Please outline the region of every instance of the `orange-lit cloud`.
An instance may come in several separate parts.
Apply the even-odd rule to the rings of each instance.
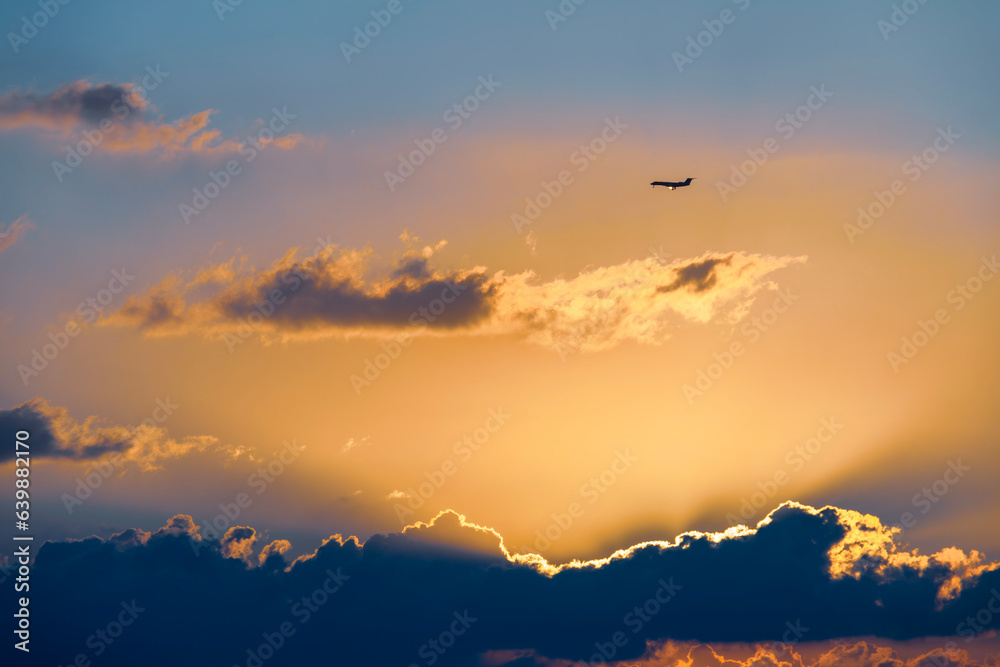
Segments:
[[[71,416],[66,408],[51,405],[42,398],[35,398],[13,408],[0,411],[0,435],[13,443],[17,431],[26,430],[31,433],[32,456],[37,459],[48,458],[65,460],[88,461],[114,456],[122,463],[133,463],[143,470],[158,469],[164,461],[211,448],[224,452],[231,457],[239,455],[243,451],[219,444],[217,437],[204,435],[174,438],[151,417],[137,426],[109,424],[96,416],[90,416],[79,422]],[[0,462],[12,460],[16,454],[11,449],[0,457]]]
[[[263,548],[259,556],[259,563],[263,565],[267,564],[268,560],[275,559],[280,566],[284,566],[284,562],[281,557],[285,553],[291,549],[291,543],[286,540],[274,540]]]
[[[902,576],[907,572],[930,573],[938,585],[939,604],[958,596],[968,582],[975,582],[984,573],[1000,568],[1000,563],[986,563],[982,554],[974,550],[967,554],[962,550],[952,547],[931,555],[921,555],[915,550],[904,550],[895,539],[902,531],[897,527],[883,526],[879,518],[851,510],[838,509],[842,524],[849,528],[847,535],[830,553],[830,572],[836,577],[850,576],[858,579],[866,572],[886,576]]]
[[[36,227],[26,215],[18,218],[9,224],[5,231],[0,225],[0,253],[12,246],[24,237],[27,230]]]
[[[225,154],[238,152],[246,143],[237,139],[223,139],[219,130],[210,128],[210,117],[216,110],[204,110],[171,122],[151,117],[153,108],[144,97],[146,90],[136,84],[101,83],[96,85],[80,79],[46,95],[27,92],[12,92],[0,97],[0,130],[33,130],[72,144],[85,143],[89,146],[84,155],[94,150],[126,154],[151,154],[166,159],[187,154]],[[284,149],[289,149],[304,141],[303,135],[294,133],[278,135],[269,130],[263,136],[255,132],[250,135],[260,146],[272,144]]]
[[[296,260],[296,248],[265,270],[233,270],[235,260],[201,270],[187,282],[178,273],[169,276],[143,294],[131,298],[104,324],[135,327],[152,336],[195,334],[215,338],[259,336],[266,341],[361,336],[378,337],[401,333],[445,335],[449,334],[516,335],[531,343],[559,350],[597,352],[631,341],[655,346],[669,339],[672,326],[713,321],[734,324],[746,315],[759,291],[778,289],[769,276],[773,271],[806,261],[805,257],[777,257],[740,252],[708,253],[700,257],[665,263],[653,257],[584,271],[572,278],[540,281],[533,272],[487,274],[485,267],[446,271],[431,268],[430,260],[442,244],[405,253],[384,279],[366,280],[371,250],[347,250],[329,246],[313,256]],[[219,287],[215,292],[192,300],[187,295],[207,283]]]
[[[638,660],[625,663],[632,667],[937,667],[995,667],[999,662],[992,656],[981,659],[971,656],[967,650],[939,648],[909,656],[901,655],[896,647],[877,643],[868,639],[838,643],[808,651],[811,655],[804,655],[810,647],[784,645],[780,642],[758,645],[707,644],[670,641],[651,646],[649,654]],[[549,659],[530,652],[497,652],[485,657],[489,665],[534,665],[538,667],[586,667],[591,663]],[[513,663],[518,658],[533,661]]]
[[[223,537],[220,541],[220,549],[222,554],[228,558],[237,558],[248,562],[253,553],[253,548],[258,536],[255,530],[251,527],[235,526],[228,529]]]

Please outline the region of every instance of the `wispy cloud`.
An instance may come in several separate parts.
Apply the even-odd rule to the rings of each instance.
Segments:
[[[22,239],[27,231],[35,227],[34,223],[25,215],[18,218],[7,226],[6,230],[0,224],[0,253],[9,248]]]
[[[364,436],[356,439],[354,438],[349,438],[341,448],[340,453],[346,453],[359,446],[366,446],[370,444],[370,436]]]

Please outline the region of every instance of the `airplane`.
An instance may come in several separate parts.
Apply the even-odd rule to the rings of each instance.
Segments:
[[[680,187],[684,187],[689,186],[694,178],[690,177],[684,181],[680,182],[665,182],[659,181],[650,183],[654,187],[658,185],[667,187],[668,190],[673,190]]]

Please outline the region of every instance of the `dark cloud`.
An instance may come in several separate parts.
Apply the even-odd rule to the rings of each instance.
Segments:
[[[722,258],[711,258],[685,265],[677,268],[675,280],[671,283],[657,288],[658,293],[669,293],[687,286],[691,286],[695,292],[701,292],[710,289],[717,284],[718,279],[715,269],[719,265],[729,266],[732,260],[732,255]]]
[[[115,314],[121,320],[132,322],[141,330],[156,329],[173,326],[180,326],[183,322],[183,313],[185,309],[185,304],[182,291],[178,289],[179,279],[175,276],[169,276],[158,285],[140,298],[130,297]]]
[[[108,541],[122,549],[139,546],[145,543],[150,537],[150,533],[148,532],[132,528],[130,528],[112,536]]]
[[[415,260],[405,262],[396,268],[391,281],[375,291],[359,284],[353,277],[331,275],[326,264],[298,264],[258,282],[248,291],[222,298],[218,306],[227,318],[246,318],[261,304],[267,304],[275,293],[280,294],[281,304],[275,299],[272,321],[291,328],[328,325],[342,328],[379,327],[401,328],[426,326],[437,329],[451,329],[471,326],[487,318],[492,310],[492,290],[486,284],[486,277],[479,273],[454,273],[432,276],[428,273],[425,262]]]
[[[616,660],[635,659],[664,642],[782,642],[791,621],[808,627],[805,642],[874,635],[891,640],[963,634],[967,618],[982,611],[1000,586],[1000,572],[986,568],[960,574],[961,586],[950,599],[940,597],[956,576],[955,557],[906,560],[911,554],[886,547],[884,531],[863,515],[828,507],[821,510],[786,503],[755,530],[733,530],[726,534],[686,533],[672,543],[646,543],[602,561],[553,568],[540,559],[507,555],[496,532],[460,522],[455,514],[443,514],[434,524],[371,538],[364,544],[337,536],[285,568],[280,540],[265,548],[265,566],[227,556],[223,543],[200,540],[191,517],[180,516],[145,540],[132,536],[43,544],[32,572],[32,628],[41,641],[31,655],[46,664],[68,664],[77,653],[86,652],[85,638],[114,619],[122,603],[134,601],[146,611],[101,656],[101,665],[168,664],[241,665],[285,623],[294,631],[266,661],[267,667],[310,664],[372,665],[465,665],[479,665],[482,654],[507,655],[517,664],[549,664],[548,659],[588,661],[617,636]],[[992,616],[984,626],[996,628],[1000,613]],[[441,655],[430,640],[450,647]],[[439,526],[445,540],[431,539]]]
[[[238,452],[234,447],[220,445],[213,436],[190,436],[178,439],[171,438],[164,427],[157,425],[152,417],[148,417],[136,426],[110,424],[94,416],[79,421],[71,416],[65,407],[49,405],[43,398],[35,398],[10,409],[0,410],[0,437],[4,442],[13,443],[19,431],[28,431],[31,459],[59,459],[81,461],[91,461],[108,458],[112,464],[133,463],[144,469],[154,469],[161,460],[178,457],[193,451],[200,451],[212,446],[231,455]],[[0,450],[0,464],[10,461],[16,457],[15,448],[11,446]]]
[[[130,298],[105,323],[136,327],[151,335],[201,334],[224,339],[227,334],[241,333],[247,327],[262,336],[317,335],[371,331],[444,331],[475,327],[489,319],[495,308],[497,288],[481,270],[431,271],[428,265],[429,254],[408,253],[398,260],[386,278],[372,283],[365,279],[366,253],[340,250],[332,246],[310,257],[295,261],[290,253],[266,270],[238,273],[213,267],[184,282],[172,274],[144,294]],[[187,299],[198,290],[201,298],[188,303]]]
[[[11,123],[59,126],[63,124],[81,121],[90,125],[96,125],[105,118],[130,121],[136,120],[141,110],[146,106],[137,88],[130,84],[105,83],[92,85],[84,81],[79,81],[63,87],[48,95],[40,95],[29,92],[13,92],[0,97],[0,121],[7,119]]]
[[[79,115],[82,120],[95,124],[106,118],[110,118],[115,113],[115,109],[122,109],[127,108],[131,113],[139,110],[130,103],[130,98],[134,99],[135,95],[133,91],[111,83],[106,83],[83,91],[79,98]],[[137,118],[130,113],[127,118],[133,119]],[[117,115],[121,115],[125,112],[121,110]],[[116,101],[123,106],[115,105]]]
[[[155,327],[179,323],[181,319],[182,303],[178,304],[175,300],[170,299],[168,295],[153,294],[141,301],[131,301],[125,304],[119,311],[121,316],[134,319],[141,322],[140,328]]]
[[[422,256],[411,256],[400,261],[390,274],[393,279],[404,277],[410,277],[419,280],[425,280],[431,276],[431,272],[429,268],[429,258]]]
[[[43,399],[36,398],[8,410],[0,410],[0,438],[9,443],[15,440],[18,431],[27,431],[30,435],[28,441],[32,458],[59,458],[83,460],[99,458],[111,452],[123,452],[132,446],[131,435],[125,429],[64,429],[65,411],[47,404]],[[0,453],[0,463],[16,458],[15,447],[5,447]]]

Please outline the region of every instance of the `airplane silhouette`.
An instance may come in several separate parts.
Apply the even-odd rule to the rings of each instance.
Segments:
[[[690,177],[684,181],[680,182],[665,182],[659,181],[650,183],[654,187],[658,185],[667,187],[667,189],[672,190],[676,188],[689,186],[694,178]]]

